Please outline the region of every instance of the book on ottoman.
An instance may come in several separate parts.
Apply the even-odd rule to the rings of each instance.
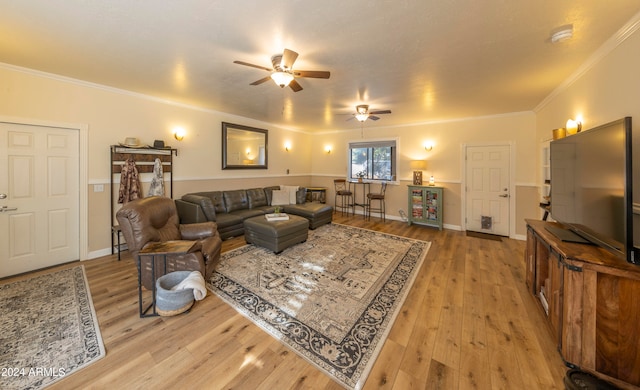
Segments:
[[[289,220],[289,216],[287,214],[283,213],[273,213],[271,214],[265,214],[265,218],[269,221],[276,221]]]

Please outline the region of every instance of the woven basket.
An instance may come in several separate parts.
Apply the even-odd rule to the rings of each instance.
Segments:
[[[173,316],[184,312],[190,309],[194,302],[194,296],[192,288],[180,290],[171,290],[171,288],[177,285],[189,276],[192,271],[176,271],[165,275],[157,279],[156,284],[156,312],[162,316]]]

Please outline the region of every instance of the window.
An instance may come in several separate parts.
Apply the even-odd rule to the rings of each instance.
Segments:
[[[349,142],[349,170],[348,174],[350,179],[356,179],[361,176],[366,180],[392,181],[396,180],[397,153],[396,140],[379,140],[381,141],[358,142]]]

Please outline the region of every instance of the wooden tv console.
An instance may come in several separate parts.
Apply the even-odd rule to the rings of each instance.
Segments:
[[[567,366],[581,369],[621,387],[640,386],[640,266],[630,264],[602,248],[593,245],[562,242],[544,227],[559,225],[553,222],[527,220],[527,242],[525,254],[526,268],[526,282],[529,292],[534,296],[547,318],[552,335],[557,341],[559,351]]]

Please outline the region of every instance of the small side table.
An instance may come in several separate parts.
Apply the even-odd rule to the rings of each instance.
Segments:
[[[317,194],[316,199],[321,203],[326,203],[326,194],[327,188],[325,187],[307,187],[306,189],[308,194],[310,195],[308,201],[309,199],[312,203],[314,200],[314,195]]]
[[[163,268],[162,275],[166,274],[167,264],[167,255],[180,254],[188,253],[197,241],[190,241],[178,240],[176,241],[168,241],[151,244],[138,252],[138,260],[139,264],[138,269],[139,308],[140,318],[158,316],[156,309],[156,277],[155,264],[157,259],[162,259]],[[142,260],[145,256],[151,258],[152,292],[152,300],[150,305],[143,310],[142,283]],[[153,310],[149,314],[149,309]]]

